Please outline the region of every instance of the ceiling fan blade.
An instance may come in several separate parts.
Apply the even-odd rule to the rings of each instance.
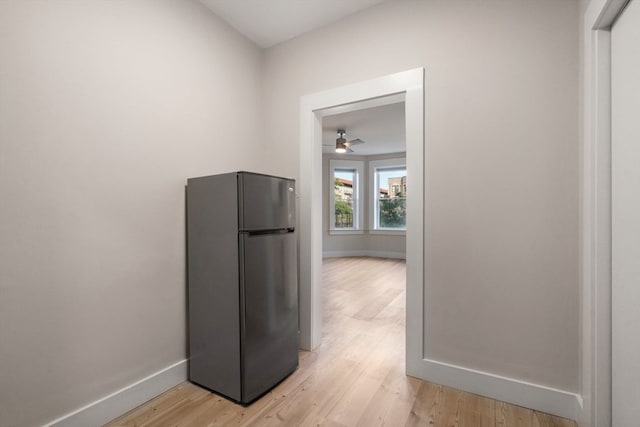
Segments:
[[[347,146],[346,148],[346,152],[349,153],[353,153],[354,151],[350,148]]]
[[[359,144],[365,143],[366,142],[360,139],[356,139],[349,141],[344,144],[348,147]]]

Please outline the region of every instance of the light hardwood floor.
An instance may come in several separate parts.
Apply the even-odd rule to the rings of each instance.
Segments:
[[[313,352],[300,352],[300,368],[271,391],[248,407],[235,404],[195,385],[185,382],[106,425],[108,426],[170,426],[193,427],[237,425],[242,426],[475,426],[544,426],[575,427],[575,422],[404,376],[405,263],[401,260],[366,258],[326,259],[323,265],[324,297],[324,335],[322,345]]]

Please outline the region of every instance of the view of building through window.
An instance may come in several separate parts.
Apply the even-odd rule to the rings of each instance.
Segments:
[[[373,195],[376,201],[376,214],[375,228],[384,229],[406,229],[406,168],[389,168],[387,169],[376,169],[376,187]],[[354,198],[353,184],[357,175],[356,170],[336,169],[334,175],[335,179],[334,186],[335,207],[334,218],[334,229],[347,229],[354,228],[354,211],[357,204]]]
[[[382,229],[387,228],[406,229],[406,168],[390,168],[388,169],[376,169],[376,175],[377,191],[376,203],[377,227]]]

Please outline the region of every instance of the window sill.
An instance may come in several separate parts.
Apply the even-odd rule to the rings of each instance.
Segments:
[[[329,234],[332,235],[353,235],[364,234],[364,230],[351,229],[348,229],[344,230],[329,230]]]
[[[406,230],[401,230],[381,229],[376,229],[372,230],[369,230],[369,234],[374,235],[392,235],[405,236],[406,234]]]

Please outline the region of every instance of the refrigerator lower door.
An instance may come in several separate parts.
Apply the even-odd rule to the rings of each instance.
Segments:
[[[248,403],[263,394],[296,369],[298,362],[298,308],[296,243],[295,234],[290,232],[269,234],[241,234],[241,293],[243,329],[241,348],[243,362],[242,371],[242,402]]]

